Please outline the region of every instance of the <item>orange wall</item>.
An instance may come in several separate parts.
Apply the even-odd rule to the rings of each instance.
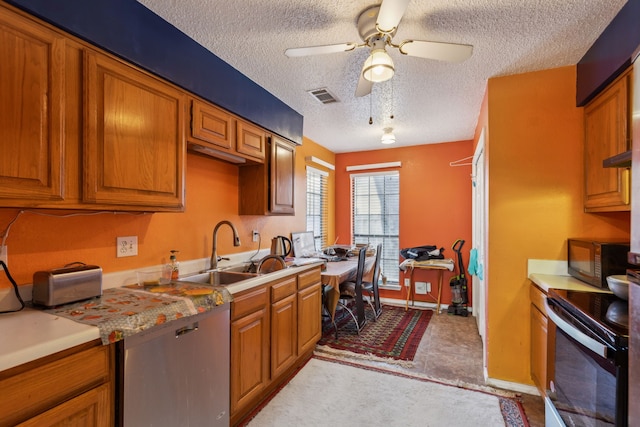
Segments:
[[[487,120],[479,120],[479,126],[488,125],[487,156],[488,186],[488,245],[486,273],[488,323],[487,350],[489,377],[513,382],[533,384],[530,378],[529,353],[530,349],[529,296],[530,282],[527,278],[527,259],[566,260],[566,239],[571,236],[597,236],[628,237],[630,229],[629,213],[592,214],[584,213],[582,200],[583,182],[583,110],[575,106],[576,71],[574,66],[490,79],[488,83]]]
[[[178,260],[210,258],[213,228],[218,221],[229,220],[238,228],[242,246],[233,248],[230,228],[220,228],[218,254],[226,254],[257,250],[259,244],[252,242],[251,232],[254,228],[260,231],[262,239],[261,248],[269,248],[271,237],[305,229],[306,195],[305,160],[306,156],[314,156],[330,163],[334,163],[334,154],[306,138],[296,151],[296,186],[295,193],[296,215],[280,217],[238,216],[238,166],[191,154],[187,155],[186,198],[186,210],[182,213],[129,214],[93,214],[86,212],[66,218],[37,215],[32,212],[44,212],[29,209],[20,214],[18,209],[0,208],[0,230],[5,230],[18,215],[17,220],[11,225],[7,239],[9,271],[19,285],[31,283],[34,271],[61,267],[69,262],[80,261],[101,266],[105,273],[139,268],[167,262],[170,249],[178,249]],[[139,255],[134,257],[116,258],[116,237],[138,235]],[[11,286],[4,274],[0,274],[0,289]],[[47,214],[60,215],[68,212],[49,210]]]
[[[472,155],[473,140],[456,142],[384,149],[372,151],[336,154],[336,236],[339,236],[339,243],[346,244],[351,243],[351,213],[350,173],[346,171],[346,166],[400,161],[403,165],[399,168],[400,178],[400,248],[431,244],[445,248],[444,256],[455,259],[455,254],[450,248],[457,239],[464,239],[466,243],[462,250],[465,266],[468,267],[468,258],[471,245],[471,166],[450,167],[449,163]],[[429,281],[435,286],[438,275],[434,272],[418,270],[414,272],[414,280]],[[444,275],[443,302],[448,304],[451,300],[449,285],[449,278],[454,274],[447,271]],[[405,298],[405,289],[402,285],[401,291],[382,291],[381,296],[391,298]],[[416,295],[416,301],[431,301],[422,295]],[[471,288],[467,291],[471,297]],[[399,255],[399,263],[402,259]],[[403,277],[401,272],[401,284]]]

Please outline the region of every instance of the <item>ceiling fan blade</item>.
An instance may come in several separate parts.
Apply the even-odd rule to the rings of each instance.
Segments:
[[[325,54],[341,52],[354,50],[358,45],[355,43],[340,43],[342,44],[327,45],[306,47],[296,48],[290,48],[285,50],[285,55],[288,57],[299,57]]]
[[[472,55],[473,49],[472,45],[438,42],[406,40],[398,46],[401,53],[411,56],[450,62],[461,62],[467,59]]]
[[[383,0],[377,17],[376,24],[380,31],[386,33],[391,33],[397,27],[405,12],[410,0]]]
[[[364,78],[364,75],[361,71],[355,94],[356,97],[360,97],[368,95],[372,92],[373,82],[370,81]]]

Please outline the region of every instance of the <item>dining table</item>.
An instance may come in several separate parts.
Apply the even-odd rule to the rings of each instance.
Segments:
[[[345,260],[339,261],[331,261],[326,263],[326,267],[321,271],[321,281],[325,289],[324,294],[325,302],[325,306],[331,321],[335,329],[335,315],[340,295],[340,283],[347,282],[355,282],[357,273],[358,262],[357,257],[350,257]],[[366,256],[365,265],[362,282],[370,281],[375,263],[375,256]],[[355,292],[360,297],[355,299],[356,306],[360,308],[358,311],[358,323],[363,326],[365,322],[364,310],[364,306],[362,298],[362,292]]]

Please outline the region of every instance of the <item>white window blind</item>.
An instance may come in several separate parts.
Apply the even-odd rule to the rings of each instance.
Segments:
[[[387,277],[387,283],[398,284],[399,280],[398,264],[399,242],[399,172],[394,171],[351,175],[352,197],[352,232],[354,244],[363,243],[368,243],[374,246],[382,244],[381,272]]]
[[[307,186],[306,231],[312,231],[314,236],[316,250],[320,250],[327,246],[327,213],[328,209],[327,196],[327,181],[328,173],[312,167],[307,166],[306,170]]]

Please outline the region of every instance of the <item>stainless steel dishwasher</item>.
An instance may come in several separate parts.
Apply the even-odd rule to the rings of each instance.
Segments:
[[[229,404],[230,304],[226,303],[207,312],[159,325],[116,343],[118,402],[116,406],[116,419],[119,425],[126,427],[162,426],[173,427],[229,426]]]

